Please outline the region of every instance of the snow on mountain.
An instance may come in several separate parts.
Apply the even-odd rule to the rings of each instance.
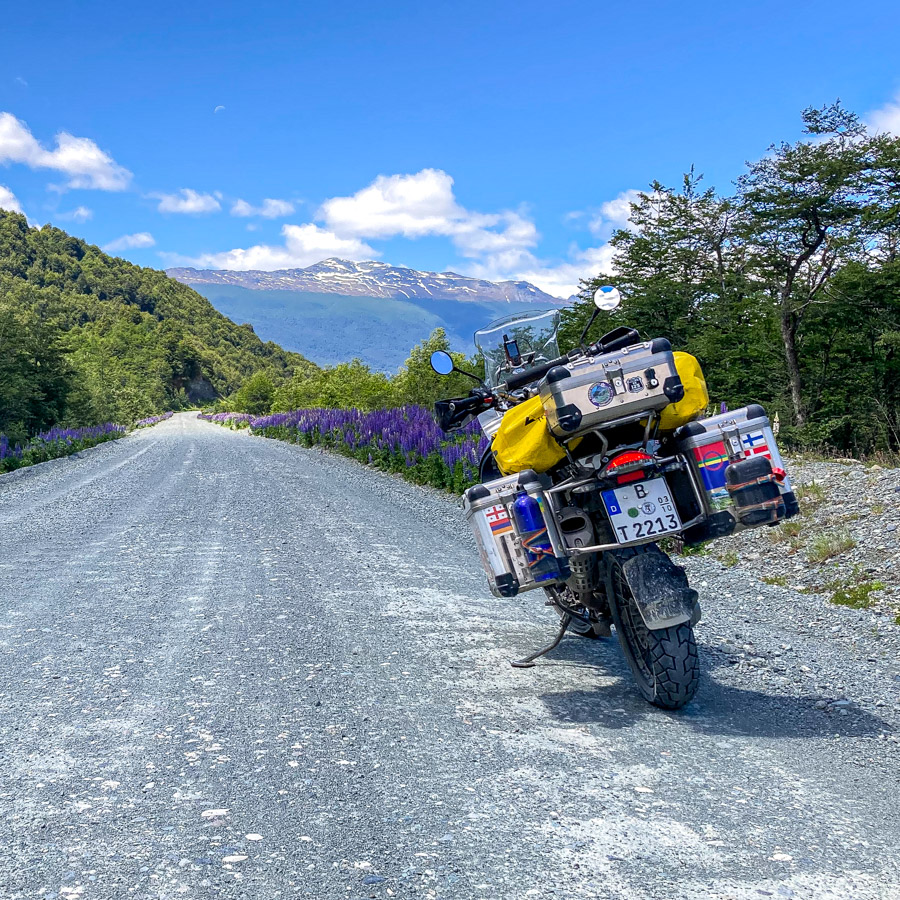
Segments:
[[[565,301],[545,293],[530,283],[522,281],[493,282],[464,276],[452,272],[440,273],[423,272],[375,261],[356,262],[331,258],[304,268],[269,271],[200,270],[192,268],[169,268],[166,273],[179,281],[193,285],[233,285],[254,290],[278,290],[399,299],[425,299],[479,302],[500,302],[533,303],[546,306],[563,305]]]

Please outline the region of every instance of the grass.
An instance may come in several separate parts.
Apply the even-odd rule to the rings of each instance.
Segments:
[[[731,568],[736,567],[739,563],[739,555],[733,550],[728,550],[721,554],[718,558],[720,562],[727,567]]]
[[[787,585],[787,576],[781,575],[767,575],[762,577],[763,583],[770,585],[782,586],[783,587]]]
[[[810,562],[821,563],[855,547],[857,543],[847,529],[840,529],[816,535],[810,542],[808,558]]]
[[[767,536],[770,542],[775,544],[783,542],[792,538],[798,538],[807,526],[802,522],[795,519],[790,519],[784,521],[781,525],[768,529]]]
[[[802,508],[805,505],[811,509],[819,505],[827,499],[827,493],[823,485],[815,480],[806,484],[798,486],[795,490],[795,494]]]
[[[710,551],[709,546],[710,542],[704,542],[693,546],[684,545],[680,552],[680,555],[685,556],[708,556]]]
[[[875,515],[880,515],[884,513],[885,509],[882,504],[873,504],[871,507],[871,513]]]
[[[827,589],[832,592],[829,601],[833,604],[858,609],[868,609],[872,604],[871,594],[885,588],[884,582],[876,581],[871,581],[863,579],[858,569],[854,568],[853,573],[844,581],[837,580],[827,584]]]

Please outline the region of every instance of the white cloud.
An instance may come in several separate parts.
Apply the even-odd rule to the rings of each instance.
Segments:
[[[567,299],[578,291],[580,280],[592,278],[603,272],[609,273],[613,271],[612,262],[613,248],[607,244],[583,250],[575,246],[570,248],[568,259],[560,261],[547,261],[539,259],[529,252],[498,254],[467,268],[467,274],[493,281],[520,280],[529,282],[552,296]]]
[[[158,211],[166,213],[189,214],[201,214],[214,212],[222,209],[219,201],[213,194],[201,193],[185,187],[176,193],[172,194],[161,193],[149,195],[159,200]]]
[[[84,222],[90,220],[93,216],[93,211],[85,206],[78,206],[73,210],[59,214],[58,219],[66,221]]]
[[[107,252],[114,252],[127,249],[151,247],[155,245],[155,240],[151,234],[147,232],[143,232],[128,235],[124,235],[104,245],[102,249]]]
[[[340,234],[372,238],[386,238],[398,235],[414,238],[432,234],[449,234],[455,224],[465,219],[466,211],[458,205],[452,191],[453,179],[442,170],[426,169],[411,175],[378,176],[371,184],[349,197],[336,197],[323,202],[317,216],[331,229]]]
[[[871,131],[875,133],[890,133],[900,137],[900,91],[893,100],[882,107],[869,113],[866,118]]]
[[[5,185],[0,185],[0,209],[18,213],[24,213],[18,200],[12,192]]]
[[[278,218],[292,214],[295,209],[294,204],[289,201],[280,199],[266,198],[258,208],[239,198],[232,206],[230,215],[242,217],[260,216],[266,218]]]
[[[4,112],[0,114],[0,164],[20,163],[34,169],[43,168],[55,170],[69,176],[67,188],[85,188],[112,191],[124,190],[128,185],[132,176],[130,172],[118,164],[90,139],[76,137],[66,132],[56,134],[56,148],[50,151],[34,138],[26,124],[9,113]]]
[[[465,208],[455,197],[452,177],[439,169],[426,169],[412,174],[382,175],[353,195],[328,199],[321,204],[314,217],[322,224],[283,225],[283,245],[262,244],[189,258],[168,254],[170,262],[208,268],[272,270],[306,266],[328,257],[368,259],[381,255],[367,242],[401,236],[412,239],[438,235],[451,239],[459,255],[470,262],[465,267],[455,266],[472,275],[493,280],[527,280],[556,297],[568,298],[578,290],[579,280],[610,270],[613,251],[606,243],[585,249],[573,245],[564,259],[546,260],[534,255],[540,236],[534,223],[523,209],[484,213]],[[640,192],[627,190],[598,209],[604,238],[617,226],[627,224],[630,202]],[[238,199],[231,208],[232,215],[245,217],[263,215],[267,206],[287,201],[265,200],[260,208]]]
[[[285,239],[284,245],[256,245],[245,249],[239,248],[219,253],[205,254],[195,258],[170,256],[170,260],[201,268],[272,271],[279,269],[305,267],[328,257],[338,257],[356,260],[370,259],[379,254],[370,246],[358,239],[341,237],[314,224],[309,223],[301,225],[284,224],[281,231]]]
[[[636,189],[629,189],[622,192],[613,200],[604,202],[600,207],[599,215],[593,218],[589,224],[590,229],[594,234],[603,233],[611,234],[615,230],[630,227],[629,219],[631,214],[631,205],[639,202],[642,192]]]
[[[351,196],[332,198],[323,203],[317,213],[317,218],[338,235],[371,239],[401,236],[413,239],[431,235],[450,237],[460,252],[466,257],[479,257],[485,254],[521,250],[535,245],[539,236],[533,223],[520,212],[506,211],[490,214],[471,211],[459,204],[454,195],[452,177],[442,170],[424,169],[417,173],[406,175],[379,176],[369,185]]]

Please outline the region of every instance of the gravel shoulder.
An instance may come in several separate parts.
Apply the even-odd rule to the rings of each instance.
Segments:
[[[501,602],[488,595],[458,501],[326,454],[227,430],[179,414],[169,421],[0,486],[0,892],[11,900],[50,898],[472,898],[900,898],[898,774],[900,770],[900,631],[885,613],[834,606],[823,596],[760,581],[749,557],[732,567],[709,555],[683,559],[705,610],[698,629],[705,679],[696,702],[680,713],[662,713],[639,700],[615,643],[571,638],[533,670],[508,666],[553,633],[553,616],[534,595]]]

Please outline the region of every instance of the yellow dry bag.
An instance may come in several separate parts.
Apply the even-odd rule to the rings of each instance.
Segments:
[[[508,475],[531,469],[539,473],[546,471],[565,457],[565,451],[547,429],[545,413],[539,395],[513,407],[505,413],[499,428],[493,438],[491,448],[501,473]]]
[[[671,432],[701,415],[708,405],[709,399],[706,383],[702,370],[696,358],[686,352],[676,351],[673,354],[676,369],[684,388],[684,396],[682,400],[668,405],[661,411],[659,429],[663,432]]]

